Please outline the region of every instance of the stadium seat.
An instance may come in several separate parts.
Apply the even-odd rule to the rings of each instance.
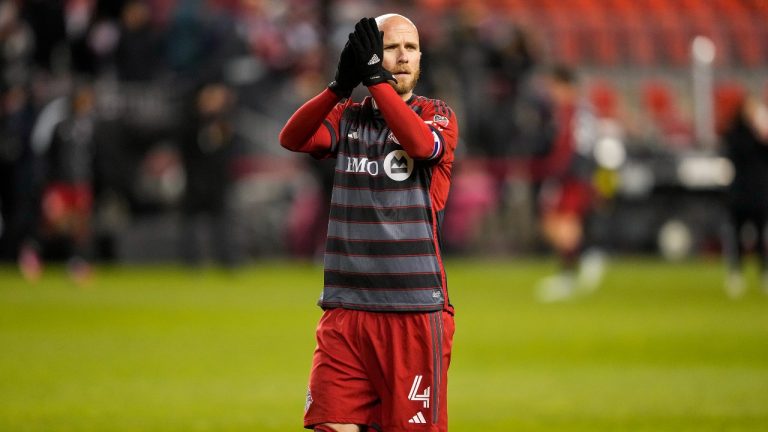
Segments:
[[[551,11],[546,14],[546,22],[549,22],[551,26],[551,38],[552,54],[555,61],[570,64],[580,64],[584,56],[580,42],[578,29],[565,13]]]
[[[717,50],[716,64],[720,66],[736,64],[756,68],[764,64],[768,48],[768,27],[760,24],[768,21],[768,1],[758,0],[576,0],[565,2],[554,0],[527,1],[523,0],[498,0],[512,16],[536,17],[538,22],[547,24],[539,27],[550,47],[553,60],[569,63],[590,63],[599,67],[614,67],[624,65],[649,67],[654,66],[687,67],[691,62],[690,52],[692,40],[699,35],[707,36],[715,43]]]
[[[588,92],[590,101],[593,106],[598,117],[603,118],[618,118],[618,93],[612,83],[606,80],[599,80],[590,84]]]
[[[654,44],[653,33],[639,20],[635,19],[625,20],[624,40],[627,41],[627,45],[630,62],[635,65],[647,67],[655,64],[657,60],[656,54],[657,49]]]
[[[449,7],[450,0],[418,0],[419,7],[424,10],[435,11],[442,11]]]
[[[684,119],[680,110],[675,96],[668,83],[660,80],[649,80],[644,83],[642,89],[643,105],[647,113],[649,118],[657,128],[664,141],[668,144],[677,147],[685,147],[692,144],[693,128],[689,121]]]
[[[514,22],[527,27],[536,28],[537,16],[534,9],[530,5],[529,3],[523,0],[503,0],[503,12]]]
[[[740,62],[746,67],[757,67],[765,64],[764,51],[765,47],[763,37],[755,21],[746,13],[734,13],[730,15],[730,27],[732,40],[731,44],[735,49],[738,55]]]
[[[585,33],[585,44],[591,45],[593,51],[592,56],[593,61],[602,66],[607,67],[616,66],[621,60],[621,55],[617,41],[618,42],[620,32],[617,26],[613,22],[602,15],[594,15],[591,20],[585,22],[588,26]]]
[[[669,113],[673,107],[673,98],[670,90],[666,84],[655,80],[646,82],[643,87],[643,102],[645,107],[649,110],[651,114],[657,117],[663,116]]]
[[[658,46],[663,47],[665,55],[665,59],[668,64],[672,66],[687,66],[689,63],[689,51],[688,42],[692,39],[686,26],[681,25],[674,21],[669,20],[659,21],[659,38],[657,41]]]

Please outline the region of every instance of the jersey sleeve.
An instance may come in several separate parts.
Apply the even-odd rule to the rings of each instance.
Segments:
[[[421,104],[420,117],[429,128],[433,138],[433,153],[432,158],[434,165],[433,175],[430,190],[430,195],[435,211],[442,211],[445,207],[451,183],[451,175],[459,134],[458,122],[454,112],[442,101],[425,99]]]
[[[426,159],[431,160],[440,160],[444,158],[452,162],[459,135],[458,130],[458,123],[454,112],[446,103],[440,100],[428,100],[423,106],[420,116],[424,122],[429,127],[432,138],[432,154]]]
[[[434,137],[431,130],[421,117],[407,105],[388,83],[381,83],[368,87],[387,125],[397,138],[400,144],[410,157],[419,160],[427,160],[434,157]]]
[[[290,151],[308,153],[318,158],[328,157],[334,154],[338,148],[339,124],[342,114],[351,101],[338,102],[338,97],[327,89],[301,106],[291,117],[281,131],[279,136],[279,140],[282,146]]]
[[[330,156],[335,156],[338,150],[340,139],[340,121],[346,109],[353,103],[351,99],[347,99],[347,100],[336,105],[328,116],[324,119],[323,124],[330,135],[331,144],[326,154],[313,153],[313,156],[320,158]]]

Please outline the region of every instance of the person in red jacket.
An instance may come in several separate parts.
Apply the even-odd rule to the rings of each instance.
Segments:
[[[450,360],[454,323],[441,252],[440,230],[449,189],[458,131],[455,115],[445,102],[416,95],[412,92],[419,78],[421,57],[418,30],[408,18],[394,13],[360,20],[341,53],[334,82],[302,106],[289,119],[280,134],[280,145],[292,151],[308,153],[317,158],[336,158],[336,163],[324,262],[324,287],[319,303],[324,312],[317,329],[317,341],[310,378],[304,420],[305,428],[326,432],[447,430],[447,371]],[[348,98],[361,81],[372,95],[357,103]]]

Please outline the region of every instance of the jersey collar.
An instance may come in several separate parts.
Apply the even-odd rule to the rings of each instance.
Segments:
[[[374,98],[370,96],[371,106],[374,113],[378,113],[379,111],[378,106]],[[412,93],[411,97],[406,101],[405,101],[407,105],[412,105],[416,98],[416,93]]]

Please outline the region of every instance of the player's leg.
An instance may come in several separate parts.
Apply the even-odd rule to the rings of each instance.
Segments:
[[[755,220],[757,236],[756,241],[756,250],[759,260],[760,280],[761,288],[764,294],[768,294],[768,211],[761,211]]]
[[[358,344],[359,311],[340,309],[332,309],[324,312],[317,329],[317,346],[314,353],[312,370],[310,375],[304,419],[304,428],[314,430],[340,432],[357,432],[364,428],[356,426],[370,424],[378,411],[378,399],[360,359]]]
[[[446,432],[448,429],[448,414],[447,409],[448,405],[447,401],[448,389],[448,377],[447,373],[450,365],[455,328],[454,315],[442,310],[436,318],[440,320],[440,328],[442,332],[442,343],[437,354],[441,367],[439,384],[438,389],[438,426],[437,430],[440,432]]]
[[[576,276],[577,266],[581,250],[582,232],[582,225],[579,215],[572,212],[564,212],[557,210],[552,210],[543,215],[542,227],[544,236],[553,248],[557,255],[560,268],[557,274],[546,278],[539,282],[536,288],[536,296],[540,301],[549,302],[564,300],[572,297],[576,290]]]
[[[725,237],[723,242],[726,259],[726,273],[725,290],[727,295],[732,298],[740,297],[744,293],[746,286],[742,272],[742,263],[744,251],[744,243],[741,239],[741,235],[743,228],[746,223],[747,216],[743,210],[738,208],[731,208],[729,225],[726,229]]]
[[[595,266],[590,269],[591,273],[580,274],[581,259],[584,247],[585,225],[586,216],[593,204],[592,187],[588,182],[574,178],[570,178],[563,181],[559,186],[559,191],[544,207],[542,213],[542,233],[557,254],[561,268],[558,274],[547,278],[540,282],[536,288],[536,295],[539,300],[548,302],[569,299],[580,292],[585,293],[593,290],[601,277],[601,267]]]
[[[578,274],[578,285],[581,292],[586,293],[591,293],[598,289],[602,281],[605,272],[606,258],[596,229],[598,215],[595,207],[590,204],[582,218],[582,236],[581,249]]]

